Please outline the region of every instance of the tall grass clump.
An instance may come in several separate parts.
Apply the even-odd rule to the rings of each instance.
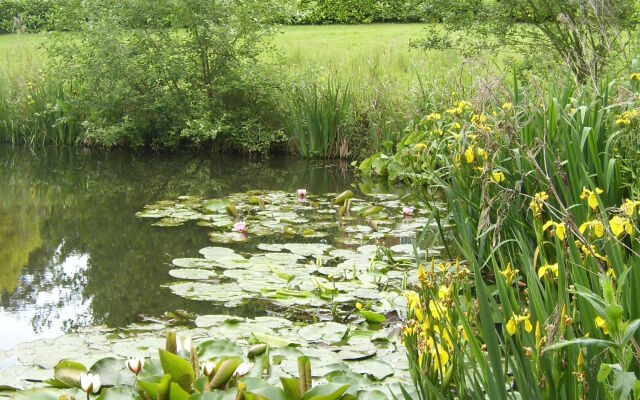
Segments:
[[[637,183],[632,179],[639,163],[637,131],[640,109],[637,93],[640,75],[631,74],[631,84],[613,83],[595,89],[567,84],[552,86],[542,95],[532,95],[520,88],[517,81],[500,93],[495,87],[491,96],[478,96],[478,101],[459,100],[446,109],[431,113],[404,138],[394,155],[369,159],[360,166],[365,173],[375,171],[410,181],[434,211],[433,218],[451,224],[451,229],[443,232],[452,246],[451,257],[461,260],[453,265],[434,262],[419,269],[419,285],[406,295],[409,301],[408,321],[403,332],[413,377],[421,399],[461,398],[542,399],[626,399],[640,394],[638,347],[640,320],[640,272]],[[447,205],[440,211],[435,205],[439,198]]]
[[[70,145],[79,143],[80,131],[77,121],[71,116],[69,104],[72,88],[64,85],[59,80],[53,79],[44,72],[44,64],[41,59],[34,55],[35,46],[21,34],[12,36],[15,44],[11,50],[6,52],[6,59],[0,60],[0,119],[0,141],[16,145],[25,144],[31,146],[52,144],[61,145]]]
[[[347,157],[345,146],[346,140],[346,130],[350,128],[352,101],[349,82],[343,85],[330,78],[324,82],[320,81],[311,85],[300,84],[295,88],[289,101],[287,126],[290,133],[295,139],[301,155],[306,158],[328,158],[338,156],[343,159]]]

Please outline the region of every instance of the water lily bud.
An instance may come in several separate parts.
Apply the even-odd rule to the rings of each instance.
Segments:
[[[202,367],[202,372],[204,376],[211,377],[215,372],[215,365],[213,362],[209,361],[208,361],[204,363]]]
[[[144,359],[140,357],[136,357],[138,358],[133,358],[129,359],[125,362],[125,366],[132,372],[137,376],[141,371],[144,365]]]
[[[87,393],[98,393],[101,387],[101,381],[100,376],[89,373],[90,374],[82,374],[80,377],[80,384],[83,391]]]

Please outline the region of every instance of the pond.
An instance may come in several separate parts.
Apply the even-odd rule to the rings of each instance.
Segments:
[[[353,167],[343,163],[323,163],[286,159],[259,161],[202,154],[155,154],[48,151],[33,152],[13,149],[0,152],[0,351],[0,369],[28,363],[11,353],[16,346],[25,350],[34,339],[48,346],[51,339],[99,327],[104,330],[147,325],[160,338],[164,333],[163,327],[179,325],[213,329],[229,315],[248,319],[281,318],[302,325],[338,319],[355,323],[353,313],[356,301],[369,302],[368,308],[387,315],[386,334],[396,328],[402,309],[400,282],[415,281],[412,242],[428,219],[418,209],[414,215],[402,215],[402,206],[417,205],[404,189],[354,178]],[[344,190],[352,190],[354,202],[334,204],[333,199]],[[246,221],[247,234],[232,232],[235,222]],[[296,192],[305,187],[308,196],[301,198]],[[379,251],[382,245],[390,249],[386,256]]]

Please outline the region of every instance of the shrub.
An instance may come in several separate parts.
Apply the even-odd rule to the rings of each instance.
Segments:
[[[83,142],[109,147],[114,145],[172,147],[184,142],[197,143],[215,143],[252,152],[266,152],[274,141],[279,141],[277,118],[272,115],[280,109],[274,104],[275,74],[258,58],[264,51],[263,39],[270,31],[267,22],[271,8],[270,3],[256,0],[230,2],[214,0],[142,1],[89,0],[80,2],[68,0],[60,21],[77,26],[77,31],[59,35],[51,41],[48,50],[51,62],[50,75],[74,89],[70,107],[84,126]],[[134,21],[146,21],[146,26],[131,30]],[[184,29],[155,28],[159,26],[180,27]],[[255,136],[250,139],[245,136],[250,133]]]
[[[434,0],[410,0],[406,1],[392,0],[302,0],[295,3],[289,22],[304,24],[323,24],[328,23],[357,24],[379,22],[417,22],[431,19],[432,14],[430,14],[431,4]]]
[[[27,31],[32,32],[52,30],[54,26],[57,7],[59,0],[0,0],[0,33],[8,33],[18,31]]]

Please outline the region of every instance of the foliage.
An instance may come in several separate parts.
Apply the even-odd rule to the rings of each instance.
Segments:
[[[317,84],[311,86],[301,85],[296,88],[292,96],[291,102],[287,113],[289,117],[288,130],[296,139],[301,155],[306,158],[329,158],[339,155],[342,159],[347,157],[347,153],[340,148],[341,143],[346,143],[345,131],[350,125],[350,119],[352,112],[351,96],[349,84],[342,88],[331,80],[327,80],[326,87],[319,88]]]
[[[81,122],[83,129],[82,142],[109,147],[117,145],[167,147],[175,146],[186,138],[193,143],[211,143],[216,137],[221,145],[239,148],[250,142],[254,147],[244,146],[250,152],[266,152],[274,142],[280,140],[275,114],[278,108],[274,101],[275,74],[257,58],[264,50],[263,38],[269,33],[267,22],[271,5],[267,2],[249,0],[240,2],[214,2],[199,0],[140,2],[140,7],[121,7],[119,2],[96,0],[78,3],[70,0],[63,17],[74,21],[79,30],[59,36],[48,46],[52,77],[73,91],[73,96],[67,99],[75,119]],[[184,30],[145,28],[133,30],[127,28],[133,17],[151,21],[150,26],[165,24],[184,27]]]
[[[591,88],[557,87],[542,99],[526,95],[515,79],[501,101],[496,98],[475,105],[461,99],[447,110],[433,112],[410,131],[393,156],[378,155],[360,164],[363,171],[387,174],[390,179],[405,179],[420,190],[426,202],[443,195],[448,205],[446,217],[434,211],[435,221],[452,219],[457,229],[440,234],[449,236],[463,262],[454,270],[433,266],[419,270],[419,291],[408,294],[410,319],[405,328],[405,340],[416,386],[423,399],[449,397],[453,392],[462,398],[508,398],[601,398],[626,399],[639,388],[636,372],[640,364],[634,355],[640,306],[634,293],[638,285],[638,191],[631,172],[638,168],[637,144],[634,129],[638,122],[637,74],[631,75],[631,85],[603,86],[599,95]]]
[[[30,32],[49,31],[54,29],[57,7],[59,0],[0,0],[0,33],[23,32],[27,31]]]
[[[334,0],[294,0],[289,22],[300,24],[323,24],[328,23],[357,24],[377,22],[415,22],[422,21],[428,17],[427,11],[433,1],[425,0],[410,0],[406,1],[392,0],[348,0],[344,1]]]
[[[311,366],[309,358],[301,355],[298,359],[299,378],[281,377],[282,389],[268,383],[263,379],[270,368],[271,359],[268,345],[256,345],[247,355],[235,354],[235,348],[227,341],[207,341],[195,347],[190,340],[180,341],[174,332],[168,332],[165,349],[158,349],[158,359],[137,358],[126,360],[118,360],[110,357],[99,360],[90,368],[74,361],[63,360],[54,368],[54,377],[48,381],[49,385],[57,389],[74,388],[81,389],[87,393],[87,398],[109,399],[181,399],[238,398],[249,399],[326,400],[355,399],[355,396],[346,393],[350,386],[348,382],[326,383],[312,387]],[[49,393],[46,388],[30,392],[30,396]],[[85,385],[89,380],[94,382],[92,386]],[[199,356],[207,359],[200,361]]]
[[[426,37],[418,42],[421,47],[428,49],[459,48],[466,54],[475,54],[484,50],[494,52],[500,49],[506,49],[517,54],[529,54],[531,59],[538,63],[551,49],[557,60],[564,62],[581,82],[591,81],[595,84],[613,55],[625,55],[629,49],[630,34],[635,28],[636,2],[631,0],[616,1],[572,0],[504,0],[493,2],[484,2],[476,13],[466,12],[449,6],[447,1],[440,4],[436,12],[442,14],[447,28],[443,30],[432,27],[427,28]]]

